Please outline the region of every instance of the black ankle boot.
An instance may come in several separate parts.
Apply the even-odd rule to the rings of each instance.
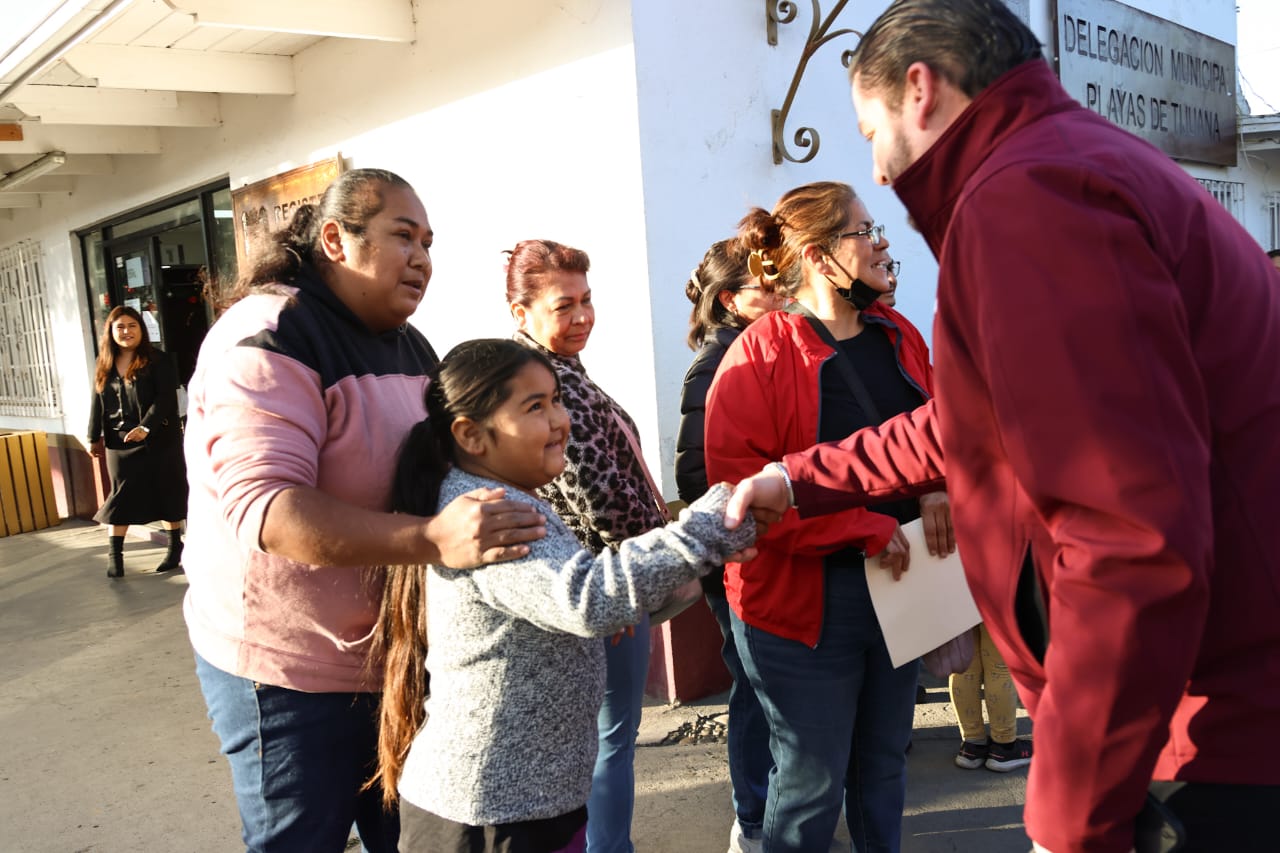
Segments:
[[[109,557],[109,566],[107,570],[107,576],[111,578],[118,578],[122,577],[124,573],[123,562],[123,537],[119,536],[111,536],[109,540],[110,544]]]
[[[156,568],[155,572],[164,572],[181,568],[181,557],[183,550],[182,534],[180,529],[170,529],[166,530],[168,537],[168,550],[164,559]]]

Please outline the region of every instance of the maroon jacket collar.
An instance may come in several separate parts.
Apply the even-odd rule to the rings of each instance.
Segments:
[[[1082,108],[1059,84],[1047,62],[1037,60],[1027,62],[1004,74],[978,95],[922,156],[899,176],[892,186],[935,255],[939,256],[955,203],[965,186],[986,160],[1007,138],[1031,123],[1061,112]]]

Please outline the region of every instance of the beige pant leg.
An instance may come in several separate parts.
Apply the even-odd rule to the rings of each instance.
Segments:
[[[978,743],[985,743],[987,739],[986,727],[984,723],[981,701],[981,691],[983,676],[983,662],[978,650],[980,639],[977,633],[980,629],[975,629],[975,652],[968,668],[965,672],[950,675],[948,683],[950,695],[963,740]]]
[[[1003,743],[1012,742],[1016,736],[1016,691],[1007,667],[984,624],[979,626],[980,643],[974,658],[981,660],[985,702],[993,740]]]

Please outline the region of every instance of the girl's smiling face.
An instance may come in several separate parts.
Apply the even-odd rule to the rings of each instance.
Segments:
[[[569,435],[570,420],[561,400],[559,384],[555,375],[540,362],[528,362],[511,378],[508,398],[482,423],[462,417],[455,420],[452,429],[458,451],[458,466],[468,472],[506,483],[531,493],[557,477],[565,467],[564,448]]]

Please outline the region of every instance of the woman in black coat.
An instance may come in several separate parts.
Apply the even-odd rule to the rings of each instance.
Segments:
[[[181,567],[182,527],[187,505],[187,483],[177,402],[177,375],[168,355],[151,344],[145,324],[137,310],[119,305],[109,313],[100,338],[88,437],[91,455],[98,457],[105,451],[112,489],[94,519],[110,526],[110,560],[107,575],[113,578],[123,577],[123,540],[129,525],[160,520],[168,534],[168,552],[156,571],[163,572]]]
[[[681,399],[681,420],[677,440],[675,466],[679,498],[690,503],[708,490],[704,451],[704,427],[706,399],[715,373],[729,346],[750,323],[769,312],[783,307],[783,300],[763,278],[751,277],[747,267],[748,251],[734,239],[714,243],[684,288],[692,306],[688,344],[697,351],[684,380]],[[729,608],[723,582],[723,570],[711,572],[702,579],[704,595],[724,638],[721,654],[733,679],[729,700],[728,756],[736,819],[731,831],[729,851],[758,850],[772,759],[769,749],[769,730],[759,703],[743,671],[729,625]]]

